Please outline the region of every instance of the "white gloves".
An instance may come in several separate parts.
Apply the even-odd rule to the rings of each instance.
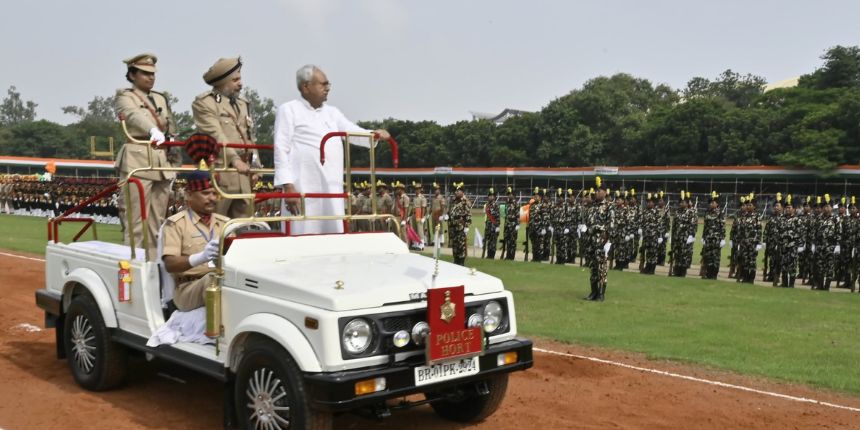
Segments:
[[[833,252],[838,255],[839,254],[841,253],[841,249],[840,245],[836,245]]]
[[[637,231],[638,235],[640,235],[640,237],[643,233],[643,231],[640,227]]]
[[[516,225],[515,227],[515,231],[518,231],[520,229],[520,225]]]
[[[629,242],[631,239],[631,235],[625,235],[624,237],[624,241],[627,242]]]
[[[553,227],[549,227],[549,232],[552,233],[554,232],[554,228]]]
[[[670,233],[668,232],[664,234],[664,237],[668,239],[670,237]]]
[[[686,244],[691,244],[695,241],[694,236],[690,235],[691,236],[688,236],[686,240]]]
[[[496,233],[500,232],[500,228],[499,227],[495,227],[495,231]]]
[[[725,246],[726,242],[724,239],[721,239],[719,244],[720,248],[723,248]]]
[[[150,129],[150,141],[155,141],[156,145],[160,145],[166,141],[166,138],[162,131],[157,127],[154,127]]]
[[[207,243],[203,251],[189,256],[189,264],[193,267],[201,265],[214,260],[218,255],[218,251],[219,243],[218,239],[214,239]]]
[[[564,234],[569,234],[570,232],[569,228],[565,228],[564,230]]]
[[[810,249],[813,254],[816,250],[816,248],[814,244],[812,245],[811,245]]]
[[[766,242],[762,242],[761,245],[762,247],[766,247]]]
[[[662,237],[658,237],[657,242],[658,245],[663,243],[664,239]]]
[[[403,226],[404,226],[406,225],[406,221],[404,220],[402,220],[400,224]]]
[[[469,227],[464,227],[463,231],[465,232],[463,233],[468,233],[469,229]]]
[[[797,248],[797,252],[800,253],[804,252],[805,251],[805,247],[804,246],[800,246]]]
[[[540,234],[542,236],[546,235],[546,229],[541,229]]]
[[[583,224],[580,224],[578,227],[579,231],[583,233],[587,232],[587,226]]]
[[[608,258],[608,252],[609,254],[612,245],[610,242],[606,242],[603,248],[606,257],[607,256]]]
[[[447,221],[449,218],[450,217],[446,214],[445,214],[441,216],[440,217],[440,221]]]
[[[755,248],[756,251],[760,251],[763,247],[762,243],[760,243],[756,245]]]

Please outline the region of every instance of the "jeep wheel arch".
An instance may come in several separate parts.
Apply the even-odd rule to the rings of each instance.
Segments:
[[[270,339],[281,346],[292,358],[302,372],[321,372],[322,368],[318,358],[306,337],[294,324],[282,317],[272,314],[265,313],[251,315],[242,320],[235,328],[236,334],[231,341],[229,362],[231,370],[235,373],[244,352],[245,346],[248,342],[262,337]]]
[[[67,310],[73,299],[73,292],[78,288],[82,288],[86,290],[95,302],[101,312],[101,316],[106,327],[113,328],[119,327],[112,298],[107,287],[102,279],[95,271],[85,268],[78,268],[73,271],[66,277],[63,289],[63,309]]]

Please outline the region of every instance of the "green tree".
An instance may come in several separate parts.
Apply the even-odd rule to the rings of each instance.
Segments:
[[[36,116],[35,108],[39,105],[32,101],[24,101],[15,86],[10,86],[7,92],[7,97],[3,99],[2,104],[0,104],[0,126],[10,126],[33,121]]]
[[[846,47],[838,45],[827,50],[825,54],[820,59],[824,60],[824,65],[811,74],[801,76],[799,82],[799,86],[809,88],[818,89],[839,88],[856,87],[860,86],[860,47],[856,46]]]

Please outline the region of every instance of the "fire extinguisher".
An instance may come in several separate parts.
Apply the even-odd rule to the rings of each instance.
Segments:
[[[119,262],[118,281],[118,300],[121,302],[126,302],[131,300],[131,289],[132,277],[130,269],[130,263],[124,259]]]

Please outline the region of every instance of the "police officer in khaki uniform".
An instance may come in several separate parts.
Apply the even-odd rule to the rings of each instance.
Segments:
[[[222,58],[215,62],[203,76],[204,81],[214,88],[196,97],[192,105],[193,116],[197,131],[212,136],[220,143],[254,144],[253,129],[249,102],[240,95],[242,88],[241,69],[242,65],[241,58]],[[215,168],[222,168],[225,154],[230,167],[236,168],[238,172],[229,172],[221,173],[216,177],[219,187],[226,192],[232,194],[252,192],[251,184],[256,180],[248,173],[251,166],[257,168],[261,167],[257,150],[223,148],[224,153],[219,153]],[[243,217],[252,215],[253,203],[248,199],[221,199],[215,212],[234,218]]]
[[[126,79],[132,83],[132,88],[119,90],[115,100],[117,112],[123,114],[129,134],[135,139],[154,142],[159,145],[176,133],[177,127],[166,97],[162,93],[151,91],[154,85],[157,59],[154,54],[144,53],[125,60],[127,67]],[[171,181],[175,176],[175,172],[151,171],[141,171],[134,174],[142,183],[146,202],[147,226],[149,237],[149,251],[155,251],[156,235],[165,218],[170,194]],[[149,166],[147,144],[126,142],[119,151],[115,164],[120,180],[124,179],[135,169]],[[129,233],[133,234],[134,246],[142,246],[143,224],[142,226],[136,187],[131,186],[132,198],[131,202],[124,202],[125,195],[121,192],[119,201],[120,215],[124,221],[127,217],[123,210],[132,210],[132,226],[125,226],[125,241],[129,243]],[[152,167],[172,167],[167,158],[166,149],[158,147],[152,150]]]
[[[166,268],[173,276],[176,287],[173,300],[179,311],[187,311],[204,306],[204,293],[207,283],[208,274],[214,270],[207,265],[216,258],[218,253],[218,243],[223,226],[230,219],[213,212],[220,196],[212,186],[208,172],[196,171],[187,175],[186,198],[186,209],[168,218],[163,228],[163,259]]]
[[[412,185],[415,192],[415,197],[413,200],[413,211],[412,209],[413,216],[412,220],[413,226],[423,243],[429,243],[428,239],[425,234],[425,223],[427,220],[428,213],[427,208],[427,199],[423,192],[423,188],[422,184],[413,181]]]

